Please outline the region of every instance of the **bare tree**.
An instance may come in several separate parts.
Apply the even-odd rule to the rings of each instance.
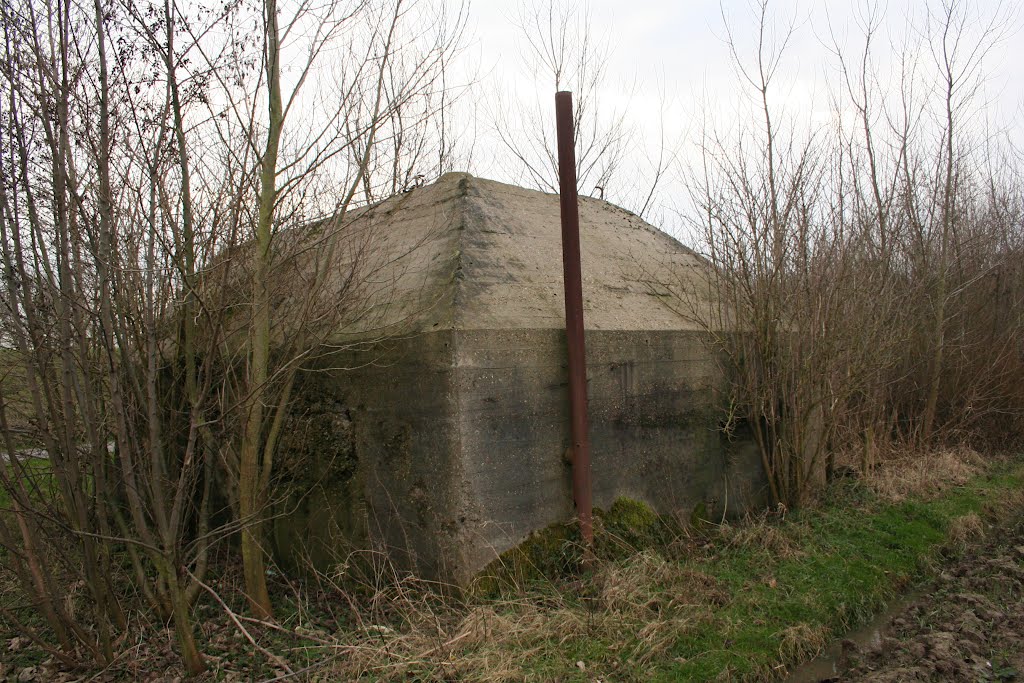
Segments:
[[[534,85],[532,91],[501,93],[495,110],[490,113],[505,161],[502,171],[517,182],[549,192],[558,192],[558,171],[552,108],[553,94],[561,89],[573,91],[577,179],[582,192],[620,202],[643,216],[653,207],[662,178],[677,156],[676,146],[666,139],[663,118],[658,140],[648,144],[623,107],[609,105],[608,89],[613,86],[609,68],[612,46],[609,38],[596,32],[589,10],[575,1],[541,0],[522,6],[512,21],[518,29],[520,76]],[[641,158],[648,149],[654,149],[645,160]]]
[[[57,0],[44,12],[32,2],[4,4],[2,90],[10,114],[3,119],[0,200],[5,338],[13,345],[0,394],[0,426],[7,450],[0,464],[0,484],[12,499],[15,527],[0,517],[0,542],[9,551],[4,561],[47,624],[48,632],[33,630],[17,613],[3,614],[57,656],[71,660],[83,646],[98,662],[113,662],[120,632],[127,627],[122,600],[140,594],[160,618],[173,621],[184,661],[191,673],[203,670],[190,607],[205,589],[211,546],[240,532],[247,596],[258,617],[272,615],[264,569],[263,524],[270,499],[275,451],[297,371],[360,305],[360,264],[373,261],[371,234],[345,238],[348,207],[451,164],[450,129],[436,115],[456,95],[441,77],[458,48],[464,14],[431,3],[400,0],[281,7],[269,0],[257,11],[237,3],[214,11],[167,2],[150,4],[97,1],[87,8]],[[80,584],[88,591],[89,619],[67,606],[82,596],[65,595],[60,586]],[[41,450],[50,458],[44,476],[35,476],[32,458]]]
[[[968,21],[967,7],[943,2],[922,39],[933,55],[931,71],[914,59],[912,46],[896,57],[904,72],[899,91],[883,96],[872,64],[872,46],[882,19],[879,8],[867,4],[863,17],[863,47],[854,61],[833,41],[841,78],[833,100],[837,111],[832,124],[800,133],[792,120],[781,119],[771,100],[793,24],[775,30],[768,2],[758,3],[753,55],[744,59],[739,37],[727,27],[727,43],[761,124],[732,139],[707,130],[703,139],[703,167],[689,177],[697,209],[692,222],[710,261],[714,295],[720,304],[707,325],[733,379],[730,415],[748,426],[760,448],[773,499],[787,505],[800,504],[813,492],[823,463],[830,471],[836,450],[863,451],[862,466],[869,467],[879,442],[909,441],[923,449],[936,442],[936,424],[945,425],[943,437],[973,437],[966,424],[1014,411],[1005,376],[1018,376],[1020,365],[1010,362],[1008,330],[978,312],[985,285],[996,272],[1005,272],[1009,233],[1020,235],[1019,218],[1012,216],[1018,190],[1014,180],[994,177],[982,164],[991,153],[973,134],[983,128],[973,108],[981,82],[980,60],[1000,38],[1005,16],[999,13],[982,23]],[[692,285],[677,292],[697,320],[699,297]]]
[[[242,551],[248,595],[255,614],[265,618],[272,614],[264,570],[263,519],[269,499],[275,455],[298,370],[340,326],[347,312],[344,301],[352,299],[354,263],[349,262],[350,274],[339,277],[336,260],[340,243],[330,233],[345,225],[344,215],[360,194],[366,202],[401,188],[417,175],[437,168],[423,150],[430,133],[422,129],[434,123],[434,107],[444,103],[439,79],[458,44],[463,19],[438,23],[433,37],[410,43],[414,4],[400,0],[350,9],[342,5],[301,9],[283,20],[276,1],[264,3],[265,40],[260,88],[265,81],[267,114],[239,122],[239,130],[247,143],[259,150],[258,212],[253,223],[252,252],[239,264],[251,286],[251,317],[244,324],[244,360],[239,373],[228,378],[227,396],[235,396],[240,414],[236,446],[239,518],[242,522]],[[347,45],[347,50],[361,59],[349,82],[341,81],[328,115],[307,128],[288,131],[292,118],[300,116],[304,86],[318,56],[350,30],[353,22],[367,26],[366,42]],[[318,27],[316,39],[307,45],[298,78],[287,92],[282,70],[283,38],[305,24]],[[326,176],[342,183],[335,202],[327,207],[308,206]],[[313,208],[331,211],[314,243],[298,237]],[[275,286],[285,273],[301,277],[302,291]],[[244,106],[234,98],[247,96],[228,91],[233,110],[255,111],[251,95]],[[315,255],[300,262],[295,259],[304,251]],[[442,167],[448,162],[442,150],[437,161]],[[435,144],[445,150],[443,135]],[[255,145],[262,131],[266,141]],[[440,9],[434,10],[442,19],[447,15]]]

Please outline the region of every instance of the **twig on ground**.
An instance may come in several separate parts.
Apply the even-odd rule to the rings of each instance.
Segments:
[[[294,675],[294,671],[291,668],[283,659],[258,644],[251,634],[242,624],[242,619],[248,620],[249,618],[239,616],[229,607],[215,590],[200,579],[191,572],[186,569],[193,580],[213,597],[247,640],[255,648],[269,660],[273,662],[285,670],[287,674]],[[267,622],[257,620],[253,620],[266,626]]]

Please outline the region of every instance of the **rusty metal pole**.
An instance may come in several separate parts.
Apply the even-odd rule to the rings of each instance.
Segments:
[[[560,189],[560,203],[568,360],[572,449],[573,493],[581,534],[589,546],[593,544],[593,535],[590,448],[588,433],[586,369],[581,271],[578,201],[572,99],[572,92],[556,92],[557,143]]]

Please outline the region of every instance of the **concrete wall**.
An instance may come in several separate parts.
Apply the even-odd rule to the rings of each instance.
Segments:
[[[720,369],[696,331],[627,332],[588,331],[587,338],[589,408],[595,506],[607,508],[620,495],[644,501],[660,512],[688,514],[701,502],[714,514],[737,513],[764,501],[764,479],[757,451],[751,443],[727,444],[717,426],[722,414]],[[454,369],[460,428],[462,465],[472,505],[465,565],[479,568],[535,530],[572,517],[571,470],[562,457],[570,443],[564,332],[559,330],[456,331]]]
[[[396,563],[426,576],[444,576],[459,572],[448,564],[458,558],[459,528],[453,521],[453,511],[459,508],[460,461],[456,457],[459,439],[450,380],[451,330],[443,330],[355,350],[339,351],[318,361],[318,371],[304,373],[302,383],[295,392],[298,410],[311,401],[307,396],[330,397],[344,407],[350,422],[352,465],[338,458],[325,466],[315,453],[287,486],[292,491],[312,490],[309,500],[296,508],[293,495],[287,502],[298,514],[279,504],[282,515],[274,524],[275,552],[281,560],[293,557],[300,546],[320,548],[310,555],[320,569],[345,558],[345,553],[357,546],[387,550]],[[348,509],[358,518],[335,525],[323,520],[343,514]],[[282,446],[283,461],[300,453],[288,439]],[[299,413],[296,424],[304,419]]]
[[[329,565],[330,551],[347,548],[347,540],[388,549],[394,561],[425,576],[463,581],[534,530],[572,518],[571,471],[563,456],[570,442],[564,334],[563,330],[444,330],[397,341],[385,348],[338,353],[321,365],[359,369],[309,374],[297,395],[298,414],[287,450],[310,458],[311,466],[292,474],[291,490],[310,493],[275,525],[278,552],[291,557],[302,547],[320,567]],[[764,501],[764,479],[756,450],[750,443],[728,444],[720,434],[722,373],[696,331],[621,332],[591,331],[587,333],[588,382],[595,505],[606,508],[620,495],[642,500],[660,512],[688,514],[701,502],[714,514],[737,513]],[[330,444],[347,439],[351,453]],[[336,453],[325,463],[323,453]],[[341,436],[324,437],[332,429]]]

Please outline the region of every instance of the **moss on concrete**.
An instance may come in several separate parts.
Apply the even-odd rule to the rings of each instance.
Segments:
[[[585,572],[587,552],[576,522],[551,525],[530,535],[521,543],[503,553],[478,574],[472,585],[471,592],[480,595],[498,594],[507,589]],[[631,555],[638,550],[666,545],[679,531],[679,526],[674,519],[658,514],[644,502],[626,497],[618,497],[607,511],[594,508],[594,555],[600,559],[617,559]]]
[[[603,519],[606,529],[610,530],[614,528],[629,531],[648,532],[661,523],[661,517],[647,504],[630,498],[620,497],[614,501],[607,513],[598,511],[599,516]]]
[[[299,572],[309,567],[324,570],[343,560],[350,549],[365,547],[367,540],[366,512],[358,456],[354,444],[351,419],[342,398],[332,393],[324,383],[306,376],[290,410],[283,429],[278,454],[278,475],[274,489],[275,503],[272,535],[275,555],[284,568]]]

